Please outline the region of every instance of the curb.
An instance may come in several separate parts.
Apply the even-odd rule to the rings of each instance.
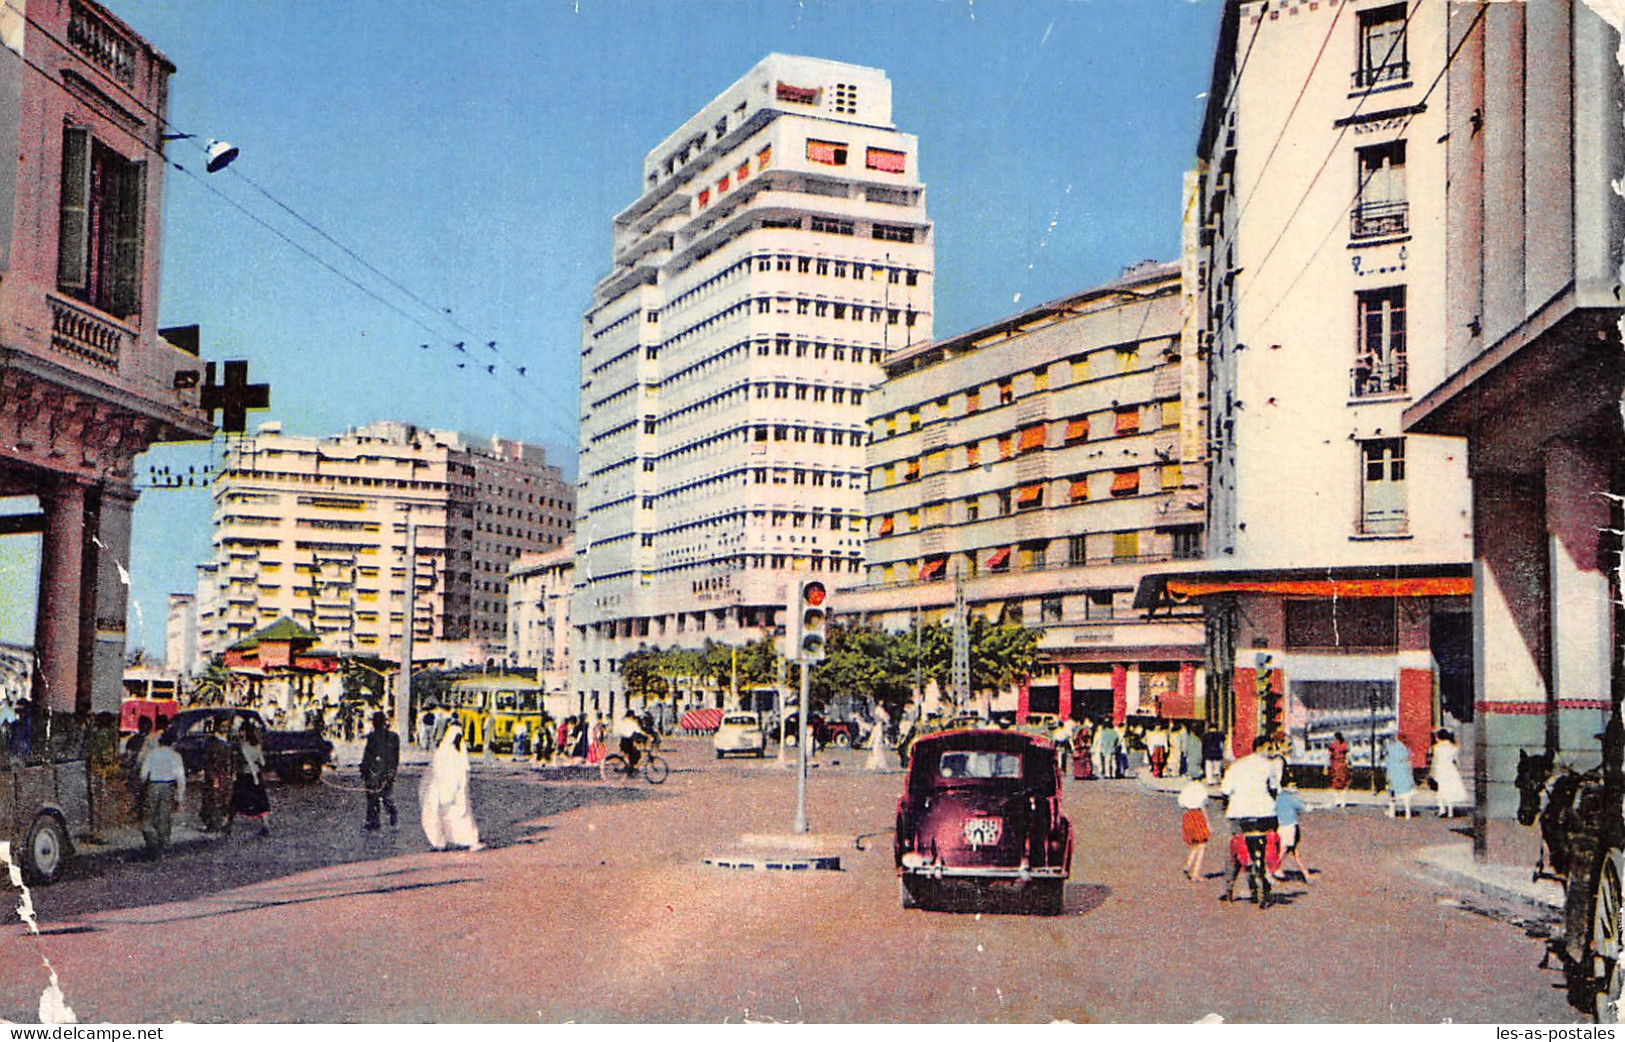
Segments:
[[[1527,879],[1527,869],[1520,866],[1488,864],[1480,866],[1472,862],[1468,844],[1448,844],[1423,848],[1409,853],[1408,858],[1423,875],[1435,881],[1505,904],[1513,905],[1541,919],[1554,920],[1561,917],[1564,906],[1564,894],[1560,885],[1550,880],[1538,882]]]

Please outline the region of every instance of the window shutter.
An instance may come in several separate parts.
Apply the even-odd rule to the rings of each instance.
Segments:
[[[114,244],[114,271],[112,291],[108,310],[121,318],[140,312],[144,243],[146,162],[122,164],[118,189],[116,225]]]
[[[58,288],[64,290],[84,290],[87,285],[88,209],[90,186],[90,135],[87,127],[64,127],[59,239]]]

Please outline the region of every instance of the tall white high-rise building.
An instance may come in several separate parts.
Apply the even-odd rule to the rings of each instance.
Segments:
[[[810,58],[771,55],[689,119],[644,158],[640,198],[613,218],[612,271],[598,283],[584,319],[576,586],[577,688],[600,709],[613,706],[618,658],[637,647],[696,646],[708,639],[741,644],[769,632],[791,573],[824,573],[835,586],[862,581],[866,400],[890,352],[931,337],[933,232],[926,216],[916,140],[892,125],[890,82],[881,70]]]

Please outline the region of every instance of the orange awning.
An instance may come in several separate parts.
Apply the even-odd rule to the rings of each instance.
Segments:
[[[919,580],[925,581],[937,578],[944,573],[947,561],[944,557],[933,560],[929,560],[922,565],[919,574]]]
[[[1135,470],[1119,471],[1114,473],[1111,489],[1113,494],[1122,494],[1138,492],[1140,480],[1139,471]]]
[[[1044,424],[1038,424],[1022,430],[1019,442],[1019,450],[1024,451],[1044,447],[1046,435],[1046,428]]]
[[[1137,433],[1139,429],[1139,412],[1138,408],[1118,410],[1115,415],[1115,433],[1120,434],[1126,434]]]
[[[1000,567],[1006,563],[1010,555],[1011,551],[1011,547],[1004,547],[994,551],[988,558],[985,566],[990,569],[994,569]]]
[[[1038,501],[1042,498],[1043,488],[1042,484],[1032,484],[1021,488],[1018,493],[1017,502],[1022,505]]]
[[[1089,422],[1086,417],[1069,421],[1065,434],[1065,440],[1069,442],[1081,440],[1086,440],[1089,436]]]
[[[886,516],[882,521],[879,530],[879,535],[885,536],[890,534],[894,531],[895,523],[895,518],[892,516]]]
[[[1168,579],[1166,588],[1170,595],[1180,598],[1239,592],[1326,597],[1397,597],[1466,596],[1472,593],[1471,577],[1426,577],[1428,578],[1337,580],[1237,580],[1233,581]]]
[[[1071,482],[1069,492],[1070,499],[1074,501],[1082,501],[1088,499],[1088,483],[1087,479],[1077,479]]]

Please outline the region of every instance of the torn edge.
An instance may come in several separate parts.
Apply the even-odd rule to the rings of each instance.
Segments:
[[[48,975],[48,983],[40,997],[38,1010],[39,1022],[47,1024],[77,1024],[78,1020],[74,1010],[68,1005],[57,974],[49,959],[42,951],[40,959]],[[37,945],[40,932],[30,890],[24,880],[21,867],[11,856],[12,843],[0,840],[0,862],[5,866],[10,884],[16,888],[20,895],[16,911],[20,920],[24,922]]]

